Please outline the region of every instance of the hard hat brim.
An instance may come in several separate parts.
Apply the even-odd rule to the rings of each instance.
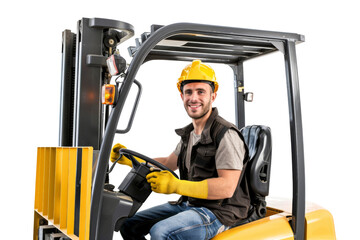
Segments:
[[[183,87],[187,84],[197,82],[201,82],[209,84],[212,89],[213,92],[216,92],[218,87],[216,83],[212,81],[206,80],[198,80],[194,79],[196,80],[185,80],[181,82],[178,84],[178,88],[181,93],[183,92]]]

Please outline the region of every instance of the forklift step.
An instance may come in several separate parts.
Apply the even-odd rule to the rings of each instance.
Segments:
[[[41,240],[48,240],[50,235],[50,234],[57,233],[58,233],[58,229],[55,226],[51,225],[44,225],[39,227],[38,235],[38,239]]]

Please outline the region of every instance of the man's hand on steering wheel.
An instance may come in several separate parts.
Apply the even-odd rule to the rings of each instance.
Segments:
[[[120,155],[119,151],[121,150],[119,149],[127,149],[125,146],[119,143],[118,143],[113,146],[110,156],[110,161],[113,162],[117,161],[117,163],[127,165],[131,167],[132,167],[132,161],[128,158],[126,156],[122,156],[119,160]],[[135,157],[137,161],[141,163],[141,162],[145,162],[145,161],[139,158]]]
[[[168,171],[177,178],[179,178],[176,173],[175,173],[170,169],[169,168],[153,159],[134,151],[128,149],[123,145],[119,143],[118,143],[113,146],[110,156],[110,158],[111,162],[115,162],[133,167],[134,162],[135,166],[141,163],[146,163],[146,164],[150,169],[150,167],[154,168],[154,166],[160,170],[166,170]]]

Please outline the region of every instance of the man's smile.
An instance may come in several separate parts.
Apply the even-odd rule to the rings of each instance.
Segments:
[[[195,110],[201,107],[201,104],[189,104],[188,106],[191,110]]]

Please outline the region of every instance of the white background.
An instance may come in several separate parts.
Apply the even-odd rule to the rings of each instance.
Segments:
[[[306,177],[306,199],[324,207],[333,214],[338,239],[358,239],[359,191],[358,183],[359,163],[359,93],[359,27],[360,19],[355,1],[254,1],[250,3],[243,1],[168,1],[55,1],[24,1],[1,3],[0,13],[1,35],[0,41],[1,117],[1,158],[0,177],[1,191],[0,203],[1,239],[31,239],[32,233],[36,153],[37,146],[58,146],[58,131],[61,58],[61,32],[67,28],[76,33],[76,22],[83,17],[96,17],[120,20],[133,24],[138,38],[142,32],[149,31],[151,24],[168,24],[178,22],[192,22],[237,27],[299,33],[305,35],[306,42],[297,46],[297,50],[303,119]],[[172,129],[189,123],[175,86],[176,81],[186,63],[182,62],[169,63],[156,61],[145,64],[138,73],[137,78],[143,84],[144,92],[132,130],[126,136],[117,136],[115,140],[132,149],[152,157],[169,155],[179,140]],[[289,136],[289,125],[284,64],[281,52],[263,58],[250,61],[245,64],[246,91],[252,91],[255,95],[255,102],[246,104],[246,124],[262,124],[270,126],[273,132],[273,159],[270,195],[288,198],[292,196]],[[234,121],[233,108],[233,78],[230,68],[213,64],[220,85],[218,97],[215,103],[224,118]],[[177,197],[152,194],[144,208]],[[126,166],[117,166],[111,176],[112,183],[119,184],[126,170]],[[134,39],[129,39],[120,49],[123,56],[129,59],[126,47],[134,44]]]

